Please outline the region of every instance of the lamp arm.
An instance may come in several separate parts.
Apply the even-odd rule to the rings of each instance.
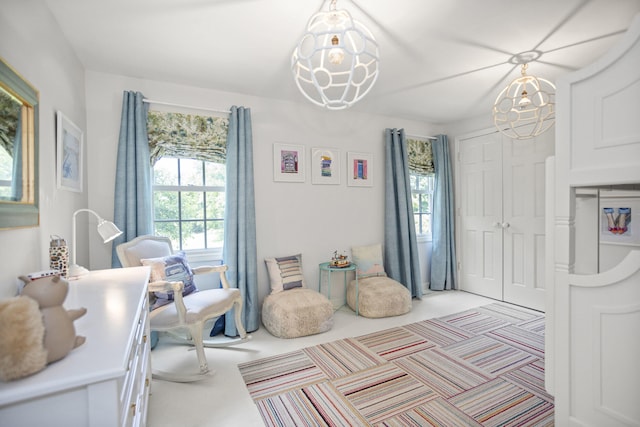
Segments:
[[[76,255],[77,251],[76,244],[76,218],[79,212],[88,212],[93,214],[97,218],[99,222],[103,220],[95,211],[86,208],[82,208],[74,212],[72,219],[72,241],[73,247],[72,265],[77,265],[76,260]]]

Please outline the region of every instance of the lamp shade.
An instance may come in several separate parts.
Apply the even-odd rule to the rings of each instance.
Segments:
[[[294,79],[301,93],[314,104],[333,110],[346,109],[361,99],[370,91],[377,79],[379,54],[378,46],[372,34],[367,27],[352,18],[346,10],[335,10],[335,0],[333,0],[329,12],[318,12],[310,18],[305,32],[293,53],[291,63]]]
[[[113,222],[102,219],[97,227],[98,232],[103,239],[103,243],[107,243],[113,240],[117,237],[123,233]]]
[[[498,130],[510,138],[519,140],[532,138],[548,130],[555,123],[555,86],[550,82],[544,79],[526,74],[527,64],[522,64],[521,77],[514,80],[498,95],[493,107],[494,124]]]
[[[113,222],[103,219],[95,211],[88,209],[80,209],[73,213],[72,222],[72,240],[73,244],[72,249],[72,264],[69,269],[69,277],[77,277],[88,273],[89,270],[77,264],[76,261],[77,248],[76,243],[76,217],[81,212],[87,212],[95,216],[98,221],[97,230],[103,240],[103,243],[107,243],[113,240],[123,233]]]

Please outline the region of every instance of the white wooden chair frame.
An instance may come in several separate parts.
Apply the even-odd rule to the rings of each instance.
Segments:
[[[181,342],[194,346],[200,366],[199,374],[182,374],[153,370],[153,378],[177,382],[189,382],[199,380],[215,373],[209,369],[204,347],[224,347],[241,343],[251,339],[245,330],[241,320],[243,304],[242,297],[239,289],[231,288],[226,277],[227,266],[202,266],[192,268],[194,275],[219,272],[222,288],[199,291],[186,296],[182,296],[183,282],[158,281],[149,283],[148,292],[165,292],[170,290],[174,292],[174,301],[150,311],[150,327],[152,331],[165,332]],[[165,237],[148,235],[137,237],[116,247],[116,252],[123,267],[141,266],[141,259],[167,256],[173,253],[171,241]],[[227,340],[223,342],[203,340],[204,324],[223,315],[235,307],[235,324],[240,338]],[[159,253],[151,253],[157,249]]]

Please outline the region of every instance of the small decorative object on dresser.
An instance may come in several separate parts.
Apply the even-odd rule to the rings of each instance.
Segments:
[[[69,248],[65,240],[59,236],[55,235],[51,235],[49,253],[50,265],[50,269],[59,271],[61,276],[66,278],[68,276],[69,258]]]
[[[0,379],[5,381],[14,380],[31,375],[45,368],[47,364],[60,360],[72,350],[86,342],[84,337],[76,336],[73,321],[84,315],[87,309],[66,310],[63,305],[68,292],[68,282],[57,275],[44,275],[34,280],[26,276],[19,277],[25,284],[21,296],[5,300],[0,303],[0,322],[3,326],[0,331]]]
[[[63,358],[73,349],[85,343],[85,337],[76,335],[73,322],[87,313],[86,308],[67,310],[63,307],[69,288],[69,282],[58,275],[39,278],[34,280],[24,276],[19,277],[25,284],[21,294],[35,300],[38,304],[41,311],[45,329],[44,346],[47,352],[47,363],[55,362]]]

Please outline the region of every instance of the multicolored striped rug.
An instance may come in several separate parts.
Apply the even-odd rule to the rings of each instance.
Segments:
[[[358,337],[344,339],[238,365],[247,387],[267,426],[447,426],[456,427],[479,426],[553,426],[554,400],[544,389],[544,314],[499,303],[495,303],[445,317],[427,320]]]

